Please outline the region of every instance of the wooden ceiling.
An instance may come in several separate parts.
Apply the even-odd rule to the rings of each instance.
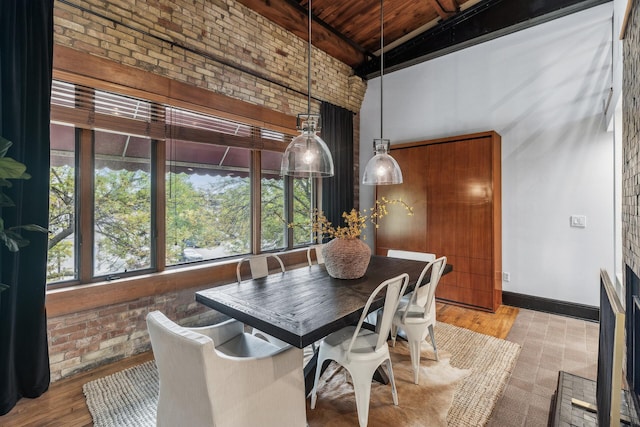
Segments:
[[[609,1],[605,0],[384,0],[384,19],[385,69],[398,69],[450,51],[453,46],[460,48],[514,31]],[[312,0],[312,42],[314,47],[322,50],[352,67],[356,74],[369,79],[379,74],[380,26],[380,0]],[[308,0],[237,0],[241,3],[307,41],[308,34]]]
[[[380,0],[350,0],[346,1],[328,0],[312,0],[313,15],[312,40],[313,46],[321,49],[355,69],[366,60],[374,57],[380,48]],[[384,40],[387,45],[428,24],[434,25],[440,20],[444,20],[459,12],[464,4],[476,4],[481,0],[386,0],[384,4],[385,24]],[[302,38],[306,40],[308,35],[308,0],[238,0],[243,4]]]

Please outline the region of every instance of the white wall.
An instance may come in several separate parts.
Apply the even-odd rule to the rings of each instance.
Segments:
[[[613,5],[613,35],[612,52],[613,62],[612,66],[613,82],[612,99],[606,115],[608,120],[609,125],[608,130],[613,127],[615,143],[615,176],[617,177],[615,185],[615,210],[614,215],[616,224],[615,229],[615,252],[614,259],[615,271],[610,271],[610,275],[615,275],[617,286],[621,289],[623,265],[622,244],[623,244],[622,233],[622,220],[621,216],[622,210],[622,148],[623,144],[622,137],[622,105],[623,55],[623,43],[620,37],[623,22],[628,0],[614,0]]]
[[[612,36],[613,42],[611,47],[613,60],[612,67],[612,95],[606,113],[606,119],[610,129],[612,128],[617,106],[621,100],[623,64],[623,44],[620,38],[621,29],[628,0],[613,0]]]
[[[613,185],[613,133],[606,130],[603,107],[611,86],[612,3],[608,3],[414,66],[384,76],[384,119],[385,135],[393,144],[491,130],[497,131],[502,137],[502,173],[503,271],[511,273],[511,281],[502,285],[506,291],[596,306],[598,302],[599,269],[603,267],[613,271],[614,234]],[[380,82],[378,78],[369,82],[361,113],[361,147],[360,164],[364,166],[372,154],[371,140],[379,135]],[[569,227],[569,217],[576,214],[587,216],[587,227],[583,229]],[[361,207],[372,206],[373,187],[361,186]]]

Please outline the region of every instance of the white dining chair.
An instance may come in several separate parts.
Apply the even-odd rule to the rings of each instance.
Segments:
[[[400,258],[413,260],[420,261],[430,262],[436,260],[436,255],[431,253],[419,252],[402,250],[392,249],[388,249],[387,254],[388,257]]]
[[[291,346],[280,348],[244,332],[242,323],[232,319],[216,325],[200,328],[186,328],[176,324],[159,311],[148,313],[146,318],[153,352],[159,375],[159,392],[157,408],[157,425],[201,427],[269,426],[276,427],[287,426],[306,427],[306,408],[302,350]]]
[[[255,255],[243,258],[238,261],[236,269],[236,272],[238,283],[242,282],[241,267],[244,262],[248,262],[250,267],[251,275],[252,279],[266,277],[269,273],[268,259],[271,258],[275,259],[278,263],[281,271],[283,274],[285,271],[285,267],[280,257],[275,254],[266,253],[268,254],[263,254]]]
[[[285,273],[285,266],[281,259],[275,254],[261,254],[243,258],[239,260],[236,269],[238,283],[241,283],[242,279],[241,274],[241,267],[244,262],[249,262],[252,280],[265,277],[269,275],[268,261],[269,257],[275,259],[279,264],[282,273]],[[285,342],[264,332],[254,328],[250,332],[255,336],[269,342],[278,347],[283,347],[289,345]]]
[[[382,363],[386,363],[391,386],[394,405],[398,405],[398,398],[387,341],[393,317],[398,305],[400,297],[405,291],[410,277],[405,273],[383,282],[372,292],[367,301],[357,325],[345,327],[329,335],[320,343],[314,383],[310,405],[311,409],[315,408],[317,397],[317,388],[323,365],[326,360],[333,360],[345,368],[352,377],[359,423],[360,427],[366,427],[368,419],[371,382],[375,371]],[[382,290],[386,290],[382,317],[378,332],[361,328],[371,304]]]
[[[316,244],[318,245],[314,245],[307,247],[307,257],[309,266],[313,265],[312,254],[312,252],[315,253],[316,259],[316,264],[324,264],[324,257],[322,253],[322,248],[325,244]]]
[[[402,329],[407,336],[414,375],[414,383],[418,385],[419,379],[421,352],[421,345],[429,332],[436,360],[439,360],[434,331],[434,327],[436,323],[435,294],[436,289],[445,267],[447,258],[441,257],[426,265],[421,274],[414,289],[406,303],[401,302],[393,318],[391,331],[392,345],[395,346],[398,329]],[[429,281],[424,283],[426,274],[430,272]]]
[[[412,260],[419,261],[423,261],[426,263],[436,260],[436,255],[431,253],[412,251],[401,250],[395,249],[387,249],[387,257],[399,258]],[[379,321],[380,311],[370,313],[367,319],[368,323],[375,324]],[[400,306],[408,304],[409,296],[403,296],[400,303]]]
[[[432,253],[421,252],[392,249],[387,250],[387,256],[390,257],[406,259],[418,261],[422,261],[426,263],[432,262],[436,260],[436,255]],[[412,295],[404,295],[401,299],[399,306],[401,307],[409,303],[409,299]],[[434,300],[433,309],[435,310],[435,295]]]

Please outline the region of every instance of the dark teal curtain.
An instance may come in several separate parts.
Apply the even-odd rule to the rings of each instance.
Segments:
[[[343,108],[323,101],[321,105],[321,136],[328,146],[332,154],[334,162],[334,177],[322,179],[322,206],[326,217],[334,225],[343,225],[342,213],[350,211],[354,206],[354,172],[353,149],[353,113]]]
[[[17,225],[36,224],[46,227],[48,222],[49,160],[49,129],[53,47],[53,0],[2,0],[0,8],[0,135],[14,143],[7,155],[25,164],[32,179],[24,181],[16,180],[5,193],[15,201],[16,207],[4,207],[0,212],[6,227]],[[24,231],[22,236],[30,240],[30,244],[13,254],[0,242],[0,282],[9,285],[9,289],[0,294],[0,415],[8,413],[21,397],[37,397],[47,390],[50,382],[45,305],[47,238],[46,233]]]

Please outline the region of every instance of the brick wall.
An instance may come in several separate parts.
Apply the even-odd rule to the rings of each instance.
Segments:
[[[170,318],[185,326],[200,326],[214,323],[223,319],[223,315],[207,308],[193,300],[196,289],[182,291],[142,298],[129,302],[52,318],[48,318],[49,348],[51,380],[56,381],[62,378],[151,349],[145,318],[148,312],[159,309]]]
[[[623,263],[628,266],[636,275],[640,277],[640,2],[634,1],[623,41],[623,85],[622,89],[623,115],[622,121],[623,135],[622,184],[622,215]],[[630,405],[633,420],[637,421],[638,415],[634,406]],[[623,284],[626,284],[627,269],[623,267]],[[622,363],[627,364],[626,360]]]
[[[164,76],[231,97],[293,115],[307,111],[307,42],[288,32],[232,0],[71,0],[64,3],[56,1],[54,15],[55,43]],[[183,325],[202,325],[219,320],[218,315],[194,302],[194,289],[182,292],[159,295],[88,311],[48,319],[50,359],[52,381],[150,349],[145,320],[147,312],[158,309]],[[359,112],[367,83],[352,74],[350,67],[314,48],[312,56],[312,111],[319,112],[319,98],[354,112]],[[358,132],[360,123],[355,120],[354,127]],[[356,132],[354,141],[357,148],[359,139]]]
[[[73,4],[55,2],[55,43],[63,45],[181,81],[251,103],[265,106],[292,115],[307,111],[307,42],[297,37],[233,0],[93,0],[89,1],[69,0]],[[351,68],[314,47],[312,53],[312,96],[358,113],[367,84],[353,74]],[[312,109],[319,112],[319,103],[314,100]]]
[[[622,215],[623,255],[624,262],[640,277],[640,77],[640,2],[633,2],[633,9],[631,13],[623,42],[623,128],[623,138]]]

